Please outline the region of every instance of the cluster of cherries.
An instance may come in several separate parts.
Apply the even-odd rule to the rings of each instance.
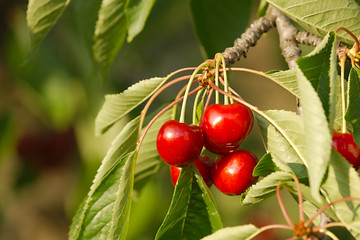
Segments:
[[[237,195],[241,194],[251,185],[257,180],[252,174],[253,170],[257,163],[257,159],[255,155],[248,151],[238,149],[240,145],[246,138],[249,134],[253,125],[253,116],[251,110],[247,107],[240,103],[227,104],[229,105],[217,104],[212,104],[205,110],[198,126],[173,120],[165,122],[159,131],[156,142],[158,152],[160,156],[166,163],[170,165],[170,171],[173,184],[175,185],[179,176],[182,167],[186,167],[193,163],[196,167],[206,183],[209,187],[214,183],[217,188],[222,192],[229,195]],[[207,155],[200,155],[204,146],[208,151],[218,155],[214,161]]]

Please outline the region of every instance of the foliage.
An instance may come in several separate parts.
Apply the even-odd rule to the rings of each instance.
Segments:
[[[253,176],[259,176],[259,180],[240,196],[242,204],[255,204],[274,195],[282,185],[295,196],[304,196],[304,211],[308,214],[339,199],[348,199],[322,211],[343,226],[356,238],[360,236],[358,200],[360,196],[358,189],[360,179],[358,173],[342,156],[332,149],[332,132],[338,125],[337,120],[343,117],[350,123],[347,129],[343,120],[343,128],[353,134],[356,143],[360,146],[360,70],[353,65],[348,76],[348,89],[346,98],[338,98],[339,76],[337,66],[337,39],[347,45],[353,45],[353,39],[345,32],[332,31],[338,27],[347,27],[355,36],[360,36],[360,24],[357,20],[360,15],[359,1],[350,0],[345,2],[319,0],[308,2],[297,0],[267,0],[268,3],[276,7],[306,31],[314,33],[323,39],[310,53],[299,58],[294,69],[279,71],[262,72],[233,68],[225,69],[225,61],[220,53],[248,26],[250,1],[212,1],[189,1],[194,28],[207,58],[215,57],[193,68],[176,71],[165,77],[155,77],[137,82],[121,93],[105,96],[105,101],[95,121],[95,133],[100,136],[125,117],[134,116],[114,139],[96,174],[89,192],[73,219],[69,235],[69,239],[126,239],[134,190],[139,190],[150,178],[158,173],[161,163],[156,153],[156,134],[161,125],[169,119],[178,119],[176,103],[183,102],[180,119],[184,119],[186,100],[199,89],[190,91],[192,80],[199,80],[201,87],[206,86],[216,91],[216,100],[218,104],[219,92],[225,96],[224,102],[235,100],[244,104],[253,111],[262,134],[267,152],[261,159],[253,172]],[[248,225],[224,228],[211,191],[193,166],[184,168],[176,185],[170,207],[154,239],[250,239],[266,229]],[[156,1],[102,0],[98,10],[98,17],[93,35],[93,58],[106,71],[112,63],[125,40],[131,42],[142,31]],[[280,86],[300,101],[301,115],[285,110],[260,110],[227,89],[227,71],[248,71],[262,76]],[[70,1],[31,0],[28,5],[27,18],[34,49],[63,14]],[[169,86],[182,80],[189,80],[184,96],[182,91],[169,105],[153,111],[154,118],[145,120],[154,97]],[[203,98],[198,105],[195,99],[193,109],[193,122],[198,123],[205,106]],[[176,74],[195,69],[194,73],[173,79]],[[218,88],[218,78],[223,78],[224,91]],[[359,60],[358,52],[352,55],[348,53],[350,58]],[[339,106],[346,106],[346,113],[338,111]],[[144,107],[137,117],[139,105]],[[297,231],[298,224],[291,229]],[[299,205],[302,209],[302,203],[299,197]],[[300,185],[295,179],[300,179]]]

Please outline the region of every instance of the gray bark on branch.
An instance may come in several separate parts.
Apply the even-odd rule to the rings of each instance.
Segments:
[[[240,38],[237,38],[234,42],[234,46],[232,47],[226,48],[224,52],[222,53],[225,59],[226,64],[232,64],[239,60],[241,56],[246,57],[246,53],[247,53],[249,48],[255,46],[257,42],[260,38],[262,34],[268,31],[275,26],[275,22],[276,16],[272,15],[268,12],[265,16],[258,19],[254,21],[246,31],[242,34]]]

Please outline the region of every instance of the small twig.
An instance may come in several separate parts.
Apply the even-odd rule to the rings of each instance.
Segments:
[[[283,55],[289,67],[289,69],[293,69],[295,67],[296,63],[295,61],[300,57],[301,51],[299,47],[297,46],[297,42],[295,38],[295,34],[298,32],[297,28],[293,26],[291,22],[286,15],[276,8],[271,5],[270,4],[267,10],[272,12],[272,14],[276,16],[276,26],[279,34],[280,46]]]
[[[246,31],[242,34],[240,38],[237,38],[234,42],[234,46],[232,47],[226,48],[224,52],[222,53],[224,57],[226,64],[232,64],[239,60],[241,56],[246,57],[247,51],[248,53],[249,48],[255,46],[257,42],[260,38],[262,34],[268,31],[275,26],[275,20],[276,16],[272,15],[268,11],[265,16],[258,19],[254,21]]]
[[[295,33],[295,38],[298,43],[311,46],[317,46],[322,40],[323,39],[311,33],[303,31],[299,31]]]

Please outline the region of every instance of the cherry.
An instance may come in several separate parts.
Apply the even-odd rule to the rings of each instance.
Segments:
[[[238,150],[234,152],[227,155],[221,156],[215,161],[212,167],[211,172],[213,181],[216,187],[222,192],[228,195],[239,195],[243,193],[250,186],[258,179],[252,176],[253,170],[257,163],[257,159],[255,155],[248,151],[244,150]]]
[[[212,161],[210,157],[205,155],[201,155],[195,162],[194,160],[194,164],[198,170],[204,181],[207,185],[209,187],[213,184],[211,175],[211,171]],[[172,166],[170,166],[170,175],[174,186],[175,186],[179,177],[181,169],[180,167]]]
[[[358,169],[360,166],[360,149],[358,145],[354,142],[353,135],[348,133],[342,133],[335,131],[333,131],[332,147],[338,152],[351,164],[352,164],[355,169]]]
[[[169,120],[163,124],[158,133],[156,143],[157,149],[160,156],[167,164],[182,167],[186,166],[190,164],[198,158],[201,152],[203,145],[203,137],[201,129],[197,126],[191,124],[183,123],[173,120]]]
[[[226,154],[235,151],[248,135],[252,129],[253,123],[253,116],[251,110],[247,107],[240,103],[234,103],[229,105],[213,104],[207,108],[204,112],[200,125],[204,135],[204,140],[205,148],[211,152],[218,154]]]

